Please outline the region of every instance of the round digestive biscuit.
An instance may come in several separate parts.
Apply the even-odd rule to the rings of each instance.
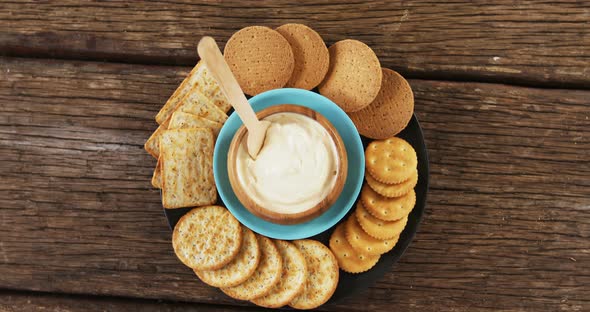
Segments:
[[[388,197],[398,197],[406,194],[416,186],[418,179],[418,174],[417,169],[414,174],[411,175],[409,179],[400,183],[394,184],[385,184],[375,180],[368,172],[365,176],[368,185],[376,192],[383,196]]]
[[[379,255],[368,255],[356,252],[348,242],[345,235],[345,223],[340,223],[335,229],[330,238],[329,246],[337,260],[340,269],[346,272],[355,274],[365,272],[372,268],[379,261],[380,257]]]
[[[213,270],[220,269],[234,259],[240,250],[242,239],[241,225],[226,208],[218,206],[207,206],[192,209],[179,220],[174,229],[172,240],[174,250],[177,256],[184,264],[193,269],[198,270]]]
[[[393,137],[385,140],[374,141],[369,144],[365,152],[365,158],[366,168],[374,179],[382,183],[389,184],[399,183],[408,179],[415,172],[417,165],[417,156],[415,151],[409,143],[401,138]]]
[[[195,270],[196,275],[204,282],[215,287],[228,287],[235,286],[247,280],[254,272],[259,264],[261,252],[255,234],[246,227],[242,226],[242,236],[243,236],[241,249],[235,258],[225,266],[217,270]]]
[[[233,34],[226,44],[224,50],[224,57],[237,81],[244,92],[252,96],[268,90],[282,88],[290,78],[292,74],[294,66],[294,60],[293,53],[288,41],[279,33],[271,28],[260,26],[251,26],[244,28]]]
[[[355,216],[359,224],[366,233],[375,238],[384,240],[393,238],[397,236],[402,232],[406,225],[408,220],[407,216],[395,221],[384,221],[377,218],[371,215],[363,206],[361,200],[357,204],[355,212]]]
[[[377,193],[366,184],[362,188],[360,197],[363,206],[370,214],[379,219],[386,221],[393,221],[398,220],[408,215],[414,207],[416,200],[416,195],[413,189],[406,194],[400,197],[390,198],[382,196]]]
[[[380,255],[390,251],[394,247],[398,240],[398,236],[391,239],[387,239],[383,240],[375,238],[366,233],[359,224],[357,220],[353,215],[347,219],[345,226],[345,232],[346,238],[349,243],[357,252],[361,252],[370,255]]]
[[[361,134],[372,139],[384,139],[395,136],[407,126],[413,114],[414,108],[414,98],[412,90],[409,84],[403,77],[393,70],[382,68],[383,76],[380,90],[376,98],[367,107],[355,112],[349,113],[349,116]]]
[[[260,247],[261,254],[261,258],[258,266],[252,275],[245,281],[237,286],[220,288],[222,291],[229,296],[235,299],[244,300],[251,300],[266,294],[278,283],[282,272],[282,259],[276,246],[272,240],[266,237],[260,235],[256,235],[257,240]]]
[[[381,67],[378,59],[372,49],[365,44],[357,40],[346,39],[335,43],[329,48],[330,58],[330,66],[325,78],[319,86],[319,90],[321,94],[329,98],[347,112],[352,112],[360,110],[370,104],[376,97],[381,87],[382,75]]]
[[[294,57],[294,69],[290,79],[285,86],[310,90],[316,87],[324,78],[328,70],[330,58],[328,50],[323,40],[320,35],[308,26],[301,24],[285,24],[276,29],[289,43],[292,49]]]
[[[305,257],[308,270],[308,276],[303,291],[288,304],[295,309],[312,309],[320,306],[329,300],[335,291],[338,284],[339,276],[339,270],[337,261],[330,249],[318,241],[306,239],[308,240],[298,240],[293,242]]]
[[[280,240],[274,240],[283,261],[281,278],[277,284],[272,288],[270,292],[263,296],[250,300],[255,304],[263,307],[272,308],[279,308],[289,303],[298,295],[302,292],[308,275],[306,261],[300,250],[292,243]]]

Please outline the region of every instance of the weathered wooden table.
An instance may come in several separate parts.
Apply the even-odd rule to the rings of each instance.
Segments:
[[[275,27],[287,22],[303,22],[315,28],[329,44],[348,37],[362,40],[374,48],[383,65],[408,76],[416,97],[416,112],[425,131],[431,162],[431,185],[425,217],[416,238],[400,262],[373,287],[364,292],[322,309],[336,311],[347,309],[385,311],[499,310],[522,311],[590,311],[590,5],[581,1],[488,1],[484,4],[428,1],[333,4],[284,1],[210,1],[198,5],[185,0],[160,3],[60,1],[37,3],[2,1],[0,8],[0,252],[0,310],[119,310],[162,311],[222,309],[232,311],[256,308],[231,299],[202,283],[175,258],[158,193],[149,182],[155,162],[141,147],[156,126],[153,117],[197,59],[196,44],[201,35],[213,35],[223,44],[234,31],[251,24]]]

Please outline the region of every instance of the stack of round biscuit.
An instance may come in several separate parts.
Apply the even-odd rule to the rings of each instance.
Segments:
[[[339,278],[338,264],[330,249],[318,241],[310,240],[298,240],[290,242],[270,239],[254,233],[240,224],[226,208],[219,206],[207,206],[192,209],[179,220],[173,232],[173,248],[178,258],[186,265],[191,268],[202,281],[221,290],[232,298],[243,300],[248,300],[260,306],[271,308],[277,308],[287,305],[299,309],[309,309],[317,307],[328,301],[336,289]]]
[[[372,49],[361,41],[350,39],[342,40],[335,43],[328,49],[320,35],[308,26],[300,24],[286,24],[274,29],[261,26],[252,26],[244,28],[233,34],[224,48],[224,56],[245,94],[254,95],[273,89],[288,87],[310,90],[316,87],[320,93],[333,101],[349,114],[360,134],[373,139],[383,139],[394,136],[405,128],[413,115],[414,103],[413,94],[409,83],[395,71],[386,68],[382,68],[378,58]]]
[[[407,223],[409,214],[414,207],[416,199],[414,188],[417,182],[417,156],[411,145],[402,139],[395,137],[380,141],[374,141],[368,145],[365,153],[366,161],[366,176],[367,183],[363,186],[359,201],[353,214],[344,222],[337,226],[330,240],[330,246],[336,257],[340,268],[349,273],[359,273],[367,271],[377,263],[381,255],[393,249]]]

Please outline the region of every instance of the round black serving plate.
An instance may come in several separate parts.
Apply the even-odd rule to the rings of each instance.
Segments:
[[[429,180],[429,166],[427,150],[420,125],[415,115],[414,115],[406,128],[396,136],[404,139],[411,144],[417,153],[418,163],[418,182],[415,188],[416,196],[416,204],[409,216],[407,224],[393,250],[383,255],[375,266],[366,272],[358,274],[351,274],[340,270],[340,280],[337,288],[329,303],[359,293],[375,284],[380,279],[388,272],[393,269],[394,264],[399,260],[411,242],[416,233],[425,209]],[[163,209],[171,229],[173,229],[180,217],[193,208],[183,208],[179,209]],[[327,245],[331,234],[336,226],[311,238],[319,241]],[[365,149],[372,140],[364,137],[362,137],[363,144]],[[339,222],[343,222],[354,210],[354,205],[349,214]],[[221,201],[217,204],[225,205]]]

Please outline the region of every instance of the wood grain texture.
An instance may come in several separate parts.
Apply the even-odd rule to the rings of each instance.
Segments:
[[[107,60],[130,62],[191,65],[195,63],[197,42],[202,35],[212,35],[223,45],[235,31],[250,24],[276,27],[289,22],[304,23],[314,28],[330,44],[348,37],[361,40],[373,48],[384,66],[394,69],[407,76],[451,80],[470,80],[584,87],[590,87],[590,30],[588,26],[590,3],[582,1],[522,1],[502,0],[474,2],[468,1],[350,1],[334,5],[327,1],[305,1],[295,3],[291,1],[206,1],[198,4],[191,1],[148,3],[118,1],[102,2],[82,2],[70,0],[42,2],[24,1],[4,2],[0,8],[0,53],[13,56],[33,55],[43,57]]]
[[[444,82],[409,80],[416,97],[416,111],[424,129],[431,160],[431,186],[425,218],[414,242],[402,259],[374,288],[321,309],[389,311],[393,305],[399,310],[510,311],[582,311],[590,308],[590,132],[590,91],[532,89],[494,84]],[[156,127],[153,117],[190,68],[4,58],[0,60],[0,266],[0,288],[177,300],[222,304],[240,304],[200,281],[175,258],[157,190],[151,189],[150,180],[155,161],[141,146]]]
[[[23,292],[0,290],[0,311],[5,312],[36,312],[40,311],[71,312],[77,311],[92,312],[118,311],[133,312],[149,312],[202,311],[258,311],[258,309],[246,307],[238,307],[204,304],[165,302],[158,300],[151,300],[128,298],[120,298],[57,294],[53,294],[34,292]]]

